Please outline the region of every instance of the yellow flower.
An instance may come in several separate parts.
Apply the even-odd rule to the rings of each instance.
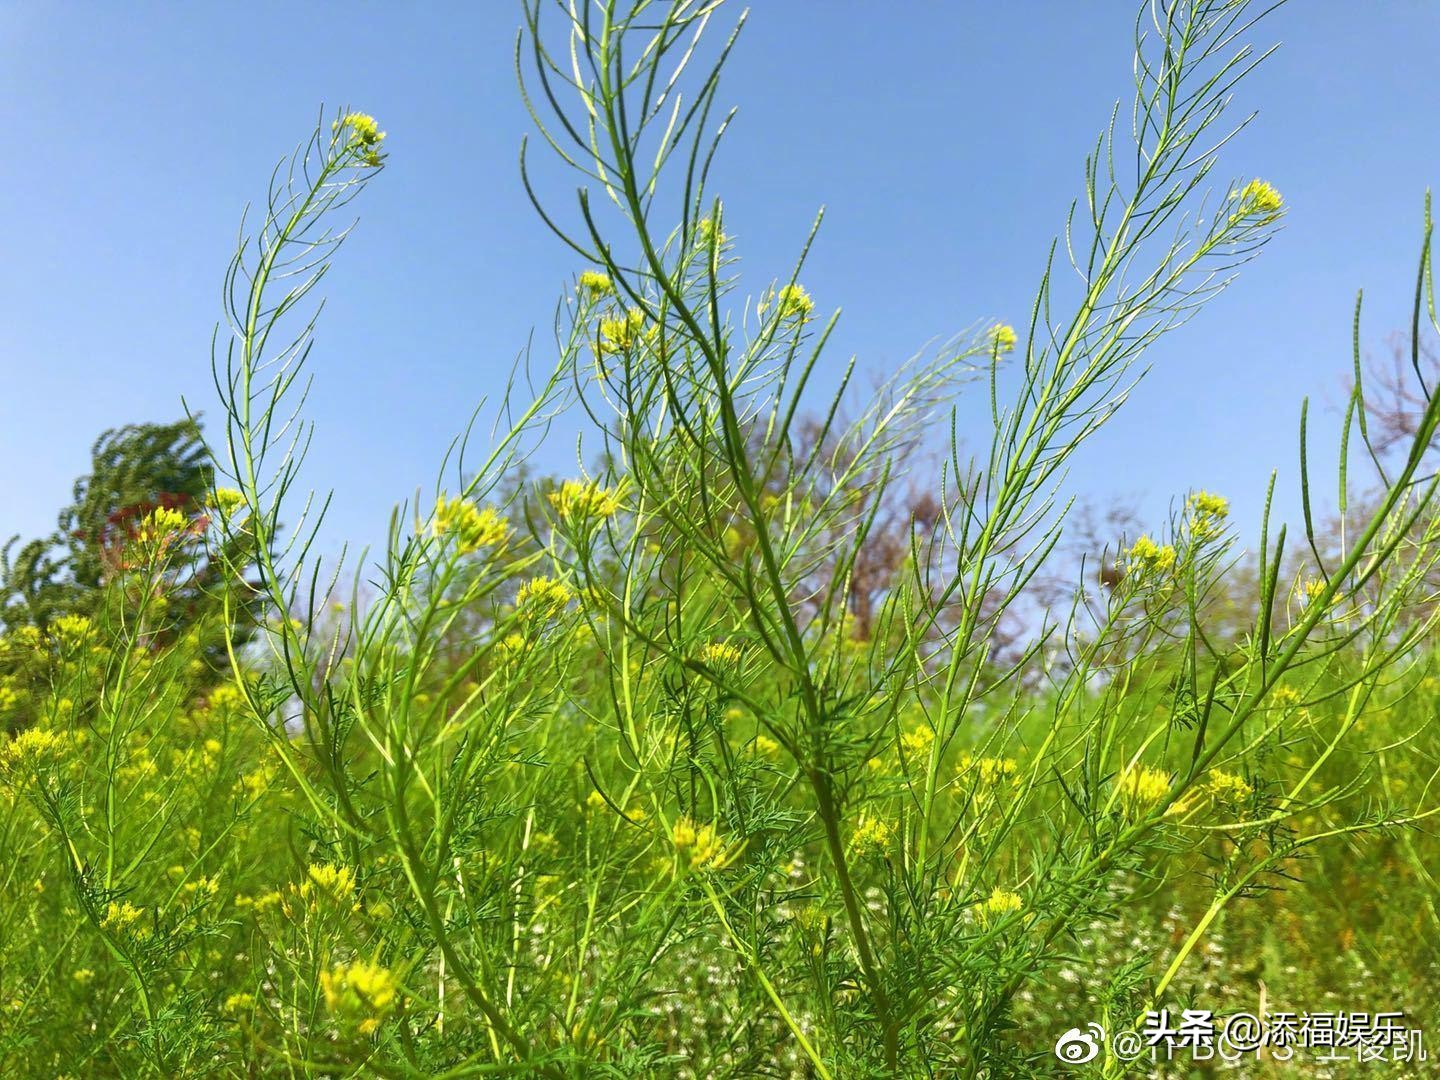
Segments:
[[[557,580],[541,576],[529,580],[522,584],[516,594],[516,608],[528,615],[543,619],[557,616],[573,597],[573,593],[567,585]]]
[[[1228,514],[1228,500],[1221,496],[1202,490],[1192,494],[1187,501],[1190,508],[1194,514],[1218,518],[1225,518]]]
[[[1228,499],[1204,490],[1192,494],[1187,500],[1187,508],[1190,513],[1192,531],[1197,538],[1204,539],[1218,532],[1223,522],[1228,516]]]
[[[4,646],[6,651],[26,652],[38,649],[41,645],[43,640],[39,629],[30,625],[25,625],[17,628],[6,635],[0,638],[0,645]]]
[[[202,897],[214,897],[219,889],[219,879],[202,875],[194,881],[186,883],[182,888],[182,895]]]
[[[166,507],[161,507],[152,511],[140,520],[136,528],[134,538],[139,544],[150,547],[162,547],[188,526],[188,518],[177,510]]]
[[[335,965],[321,974],[321,987],[328,1011],[345,1026],[351,1027],[362,1036],[373,1034],[394,1007],[397,995],[397,985],[393,974],[381,965],[358,960],[347,964]]]
[[[141,919],[144,913],[144,908],[135,907],[128,901],[121,903],[111,901],[107,906],[106,912],[99,922],[102,929],[118,932],[129,930],[133,925]]]
[[[687,815],[676,820],[671,831],[671,838],[678,855],[690,868],[700,870],[722,868],[727,860],[724,842],[711,824],[698,825]]]
[[[1173,568],[1176,561],[1176,551],[1172,545],[1158,545],[1147,535],[1141,535],[1131,547],[1129,553],[1129,568],[1133,571],[1155,571],[1164,572]]]
[[[253,801],[258,799],[268,791],[274,779],[274,774],[269,768],[263,766],[242,775],[239,781],[237,790],[242,791],[247,798]]]
[[[57,617],[51,624],[51,629],[58,642],[64,647],[73,647],[85,644],[95,637],[96,632],[93,622],[87,616],[70,614]]]
[[[1023,907],[1023,901],[1017,893],[996,886],[990,895],[980,906],[981,917],[987,921],[993,919],[1000,918],[1018,911]]]
[[[1007,324],[996,324],[990,328],[987,334],[987,340],[992,351],[998,354],[1008,353],[1014,350],[1018,340],[1018,336],[1014,328]]]
[[[929,727],[923,724],[914,729],[903,733],[900,738],[901,745],[908,757],[912,758],[927,755],[934,740],[934,731]]]
[[[893,828],[886,822],[867,813],[861,813],[851,834],[849,844],[851,849],[859,855],[871,852],[883,855],[889,846],[893,833]]]
[[[1240,776],[1217,769],[1213,769],[1208,772],[1204,788],[1215,801],[1230,804],[1238,804],[1249,798],[1253,791],[1253,787]]]
[[[326,898],[342,904],[352,899],[356,889],[356,879],[352,870],[342,865],[328,864],[311,864],[307,870],[307,878],[299,886],[297,891],[302,898],[308,899],[313,896]]]
[[[592,270],[585,270],[579,275],[578,284],[580,289],[591,297],[595,298],[611,295],[615,292],[614,284],[609,276],[601,272]]]
[[[1307,605],[1319,598],[1324,592],[1328,584],[1321,578],[1309,578],[1298,584],[1295,591],[1297,597],[1303,605]]]
[[[231,683],[226,683],[217,686],[210,690],[207,696],[207,702],[208,708],[214,711],[223,711],[237,708],[244,704],[244,696],[240,688]]]
[[[243,494],[234,488],[222,487],[214,490],[210,495],[208,501],[210,507],[227,517],[244,505],[245,501]]]
[[[622,315],[603,318],[599,323],[599,334],[598,351],[602,353],[626,351],[634,345],[645,320],[645,316],[642,310],[631,308]]]
[[[380,145],[386,137],[386,133],[378,129],[378,123],[374,117],[368,114],[357,112],[351,112],[332,123],[332,131],[348,130],[348,138],[345,144],[346,148],[353,147],[360,151],[366,164],[377,167],[381,162]]]
[[[141,748],[118,769],[116,775],[125,782],[140,782],[151,778],[157,775],[160,767],[145,749]]]
[[[1300,691],[1290,685],[1276,686],[1270,693],[1270,697],[1275,707],[1283,708],[1300,704],[1303,696]]]
[[[504,543],[510,532],[509,524],[491,507],[478,507],[467,499],[448,500],[443,493],[437,500],[432,522],[432,530],[435,537],[455,536],[457,551],[461,554],[468,554],[481,548],[498,546]]]
[[[1127,769],[1118,780],[1117,787],[1122,797],[1131,808],[1140,809],[1157,804],[1170,790],[1170,777],[1168,773],[1148,766],[1139,766]]]
[[[235,905],[238,910],[253,909],[257,914],[261,914],[283,904],[283,895],[277,891],[272,891],[267,893],[254,896],[240,895],[235,898]]]
[[[755,753],[772,757],[778,754],[780,747],[779,742],[762,734],[756,735],[751,745]]]
[[[1283,209],[1283,199],[1277,189],[1267,182],[1254,178],[1240,192],[1238,198],[1240,208],[1239,213],[1243,215],[1258,215],[1268,217],[1278,214]]]
[[[562,519],[574,523],[580,523],[595,519],[604,519],[613,516],[621,506],[613,491],[594,485],[568,479],[557,489],[548,493],[547,498]]]
[[[7,773],[20,770],[32,769],[51,762],[62,750],[66,741],[65,735],[45,728],[32,727],[24,730],[0,747],[0,772]]]
[[[332,124],[332,130],[338,130],[343,127],[348,127],[353,137],[366,144],[372,144],[385,139],[385,133],[378,130],[378,124],[375,118],[371,115],[359,112],[350,112]]]
[[[223,1011],[228,1014],[236,1014],[248,1011],[254,1007],[255,1001],[254,996],[248,993],[236,993],[228,996],[223,1005]]]
[[[1018,781],[1018,764],[1015,758],[982,757],[977,759],[967,752],[961,756],[957,768],[957,778],[963,781],[971,772],[975,772],[981,784],[987,786],[1006,780]]]
[[[718,231],[712,218],[706,217],[697,222],[697,235],[700,246],[705,248],[716,247],[723,247],[728,241],[729,237],[722,231]]]
[[[742,650],[737,646],[727,641],[713,641],[707,643],[701,648],[699,656],[701,662],[712,667],[720,668],[738,665],[742,657]]]
[[[788,284],[778,289],[774,296],[777,312],[776,318],[781,321],[794,318],[804,321],[811,317],[814,307],[813,300],[803,286],[796,284]],[[768,308],[768,304],[761,304],[762,316]]]
[[[88,968],[81,968],[76,970],[71,974],[74,981],[82,985],[87,984],[93,980],[95,974],[93,970]]]

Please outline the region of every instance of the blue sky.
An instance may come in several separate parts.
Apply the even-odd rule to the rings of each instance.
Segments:
[[[485,4],[7,4],[0,8],[0,108],[7,149],[0,161],[4,391],[0,398],[0,535],[47,531],[102,428],[179,416],[181,396],[214,414],[207,345],[220,309],[220,283],[244,204],[261,196],[273,163],[304,135],[322,102],[372,111],[389,133],[390,166],[362,201],[360,229],[327,281],[309,414],[318,427],[307,481],[336,495],[326,541],[378,539],[392,503],[431,483],[445,447],[481,397],[493,391],[534,329],[540,347],[574,261],[529,209],[518,179],[517,150],[529,124],[513,85],[514,5]],[[816,209],[826,206],[826,222],[803,279],[821,307],[844,309],[831,356],[882,373],[929,341],[989,318],[1024,323],[1045,251],[1081,185],[1082,157],[1129,82],[1132,3],[761,0],[755,7],[720,94],[741,109],[714,181],[753,288],[787,271]],[[1097,501],[1132,498],[1152,521],[1191,486],[1226,492],[1249,533],[1271,468],[1280,469],[1281,511],[1295,518],[1296,416],[1307,393],[1322,428],[1338,425],[1355,290],[1367,289],[1366,346],[1379,353],[1409,315],[1424,187],[1440,178],[1440,82],[1434,74],[1440,7],[1428,0],[1293,0],[1258,31],[1284,47],[1240,92],[1240,109],[1260,108],[1259,120],[1229,147],[1219,177],[1263,175],[1287,196],[1288,228],[1227,295],[1149,354],[1155,370],[1122,413],[1075,461],[1069,489]],[[558,438],[539,463],[562,473],[573,469],[574,442]],[[541,183],[559,199],[573,184],[548,160]]]

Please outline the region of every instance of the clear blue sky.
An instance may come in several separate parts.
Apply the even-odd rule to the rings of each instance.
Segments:
[[[533,216],[517,179],[516,150],[529,125],[514,88],[511,60],[518,8],[493,0],[466,4],[7,4],[0,8],[0,194],[6,257],[0,267],[4,385],[0,400],[0,535],[48,530],[98,431],[125,422],[176,418],[181,396],[213,413],[207,343],[220,310],[220,282],[243,204],[261,196],[272,164],[307,131],[321,102],[365,108],[389,131],[390,167],[363,199],[361,227],[328,281],[309,413],[319,428],[307,479],[337,494],[327,540],[379,538],[391,504],[432,481],[443,450],[481,396],[493,390],[534,327],[543,333],[574,261]],[[803,280],[823,308],[844,308],[833,359],[884,371],[929,340],[994,317],[1023,324],[1046,247],[1081,185],[1081,159],[1128,81],[1132,1],[961,3],[760,0],[726,76],[720,97],[741,107],[716,182],[753,286],[784,272],[822,202],[828,218]],[[1152,520],[1192,485],[1227,492],[1243,520],[1255,520],[1270,467],[1281,469],[1282,509],[1294,516],[1295,426],[1301,395],[1310,394],[1326,428],[1338,424],[1355,290],[1367,289],[1367,345],[1378,351],[1409,314],[1423,189],[1440,179],[1440,6],[1429,0],[1295,0],[1262,28],[1261,42],[1284,41],[1282,51],[1240,93],[1261,117],[1229,150],[1221,177],[1263,175],[1287,196],[1289,228],[1226,296],[1150,355],[1156,369],[1121,416],[1077,460],[1071,487],[1098,500],[1134,496]],[[574,444],[558,439],[540,464],[563,471],[572,466]],[[557,193],[570,181],[545,162]]]

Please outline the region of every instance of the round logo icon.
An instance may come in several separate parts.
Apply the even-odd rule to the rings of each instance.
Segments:
[[[1089,1023],[1085,1029],[1077,1028],[1070,1029],[1061,1035],[1055,1044],[1054,1053],[1060,1061],[1074,1065],[1083,1064],[1094,1060],[1098,1055],[1105,1036],[1103,1028],[1098,1023]]]

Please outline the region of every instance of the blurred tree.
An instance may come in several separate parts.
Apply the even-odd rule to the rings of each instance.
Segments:
[[[207,557],[207,494],[212,490],[213,472],[197,419],[186,418],[173,422],[135,424],[105,431],[93,444],[91,469],[74,484],[71,503],[60,511],[55,532],[23,543],[15,536],[0,551],[0,625],[7,631],[29,625],[45,633],[55,619],[69,614],[97,618],[109,583],[126,569],[126,550],[142,520],[158,509],[174,510],[192,519],[174,560],[174,579],[167,584],[167,620],[161,636],[170,639],[193,630],[205,636],[200,646],[207,659],[218,661],[222,642],[211,626],[219,613],[220,562]],[[253,624],[253,604],[247,601],[234,606],[242,621]],[[244,534],[230,543],[244,544]]]
[[[1388,362],[1369,357],[1364,383],[1370,442],[1376,453],[1383,458],[1412,444],[1429,398],[1440,376],[1440,356],[1433,342],[1421,341],[1412,349],[1410,337],[1397,334],[1390,339]],[[1433,454],[1437,448],[1432,445],[1428,450]]]

